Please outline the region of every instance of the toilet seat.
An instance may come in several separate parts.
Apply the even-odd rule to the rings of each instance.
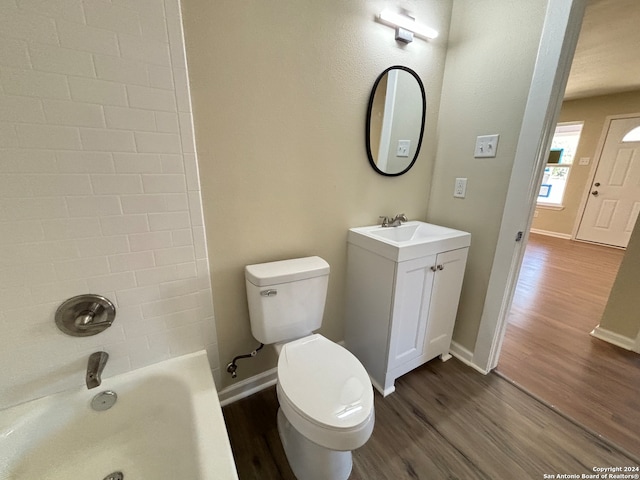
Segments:
[[[368,374],[357,358],[346,349],[318,334],[314,334],[283,345],[278,360],[278,381],[277,392],[281,407],[288,420],[298,431],[317,444],[335,450],[353,450],[363,445],[368,439],[373,429],[374,419],[373,391]]]

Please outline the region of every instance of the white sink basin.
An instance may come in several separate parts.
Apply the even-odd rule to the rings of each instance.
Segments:
[[[471,235],[466,232],[418,221],[411,221],[396,227],[382,227],[378,225],[353,228],[348,231],[348,242],[366,249],[391,260],[399,262],[436,254],[445,251],[469,247]]]

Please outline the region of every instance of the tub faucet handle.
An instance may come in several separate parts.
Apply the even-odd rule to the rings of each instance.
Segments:
[[[85,381],[88,389],[91,389],[100,386],[101,382],[101,376],[109,357],[108,353],[101,350],[100,352],[96,352],[90,355],[88,362]]]

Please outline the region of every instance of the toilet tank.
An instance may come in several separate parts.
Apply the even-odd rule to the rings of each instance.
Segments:
[[[287,341],[308,335],[321,327],[326,297],[330,267],[328,263],[320,257],[316,256],[251,265],[245,267],[245,277],[252,334],[260,343],[269,344]]]

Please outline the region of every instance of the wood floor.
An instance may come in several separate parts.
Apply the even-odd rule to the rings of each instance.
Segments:
[[[597,466],[638,466],[634,461],[588,432],[569,421],[496,374],[482,375],[454,359],[444,363],[436,359],[396,380],[396,392],[385,398],[375,394],[376,424],[371,439],[361,448],[354,452],[354,466],[350,480],[448,479],[483,480],[543,479],[545,474],[590,474]],[[227,406],[223,410],[240,479],[293,479],[281,446],[276,425],[277,400],[274,387]]]
[[[592,337],[589,333],[599,323],[624,252],[616,249],[532,234],[525,255],[497,371],[577,421],[592,429],[636,456],[640,457],[640,355],[628,351]]]

